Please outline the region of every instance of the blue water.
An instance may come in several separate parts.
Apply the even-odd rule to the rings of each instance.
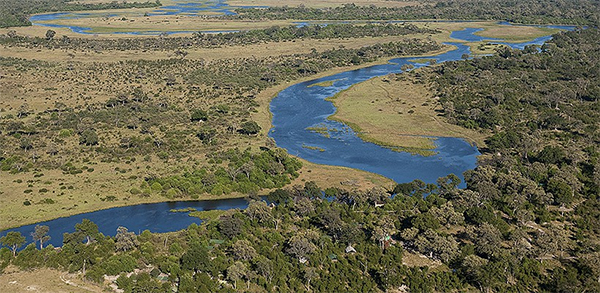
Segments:
[[[550,35],[546,36],[540,37],[528,42],[518,43],[504,42],[500,39],[485,38],[485,40],[491,40],[490,43],[497,44],[502,44],[508,46],[513,49],[523,50],[526,46],[531,45],[536,45],[540,46],[551,39],[553,37]],[[558,29],[566,31],[572,31],[576,28],[575,26],[559,25],[530,25],[518,24],[518,26],[530,26],[534,27]],[[497,24],[511,26],[514,24],[505,21],[504,22],[500,22]]]
[[[455,31],[451,33],[450,37],[453,38],[465,41],[472,42],[478,42],[487,40],[491,41],[502,40],[500,39],[483,37],[481,36],[475,35],[476,32],[483,31],[483,29],[481,28],[466,28],[460,31]]]
[[[238,8],[266,8],[263,6],[230,6],[223,0],[206,0],[195,3],[180,2],[175,5],[166,6],[162,6],[152,11],[147,13],[149,16],[156,15],[197,15],[204,12],[214,12],[226,15],[231,15],[235,14],[234,10]],[[50,13],[34,15],[29,18],[30,22],[34,25],[57,28],[70,28],[74,33],[87,34],[97,34],[89,27],[45,23],[44,21],[62,20],[97,17],[114,17],[118,16],[117,14],[88,12],[84,13],[71,12],[59,12],[57,13]],[[121,31],[111,32],[112,34],[147,35],[173,34],[190,33],[194,31],[143,31],[137,32]],[[225,30],[221,31],[202,31],[205,33],[222,33],[235,32],[238,30]]]
[[[81,223],[83,219],[88,219],[98,225],[99,230],[102,234],[112,236],[116,235],[116,231],[119,226],[124,226],[131,232],[138,234],[145,230],[158,233],[170,232],[184,229],[193,223],[199,224],[201,220],[195,217],[189,216],[187,212],[171,212],[170,209],[177,209],[194,208],[199,211],[214,210],[245,209],[249,203],[244,199],[238,198],[236,199],[230,199],[199,201],[173,202],[149,204],[145,204],[114,208],[82,214],[61,218],[0,232],[0,237],[4,236],[7,232],[14,231],[21,232],[27,239],[28,244],[33,242],[32,233],[36,225],[44,225],[49,226],[49,235],[52,238],[47,243],[56,246],[54,247],[62,246],[63,237],[63,233],[70,233],[75,232],[74,224]]]
[[[273,127],[269,135],[274,138],[278,146],[285,148],[292,154],[316,163],[351,167],[380,174],[399,182],[407,182],[417,179],[433,183],[437,178],[453,173],[462,178],[462,172],[476,167],[477,148],[458,138],[442,137],[435,138],[437,155],[427,157],[396,152],[359,139],[353,131],[344,125],[326,118],[335,112],[334,105],[324,99],[359,82],[391,73],[402,73],[401,65],[412,64],[415,68],[426,66],[409,60],[434,59],[439,62],[461,59],[462,55],[470,53],[469,47],[459,43],[448,43],[457,49],[432,57],[408,58],[391,59],[388,64],[378,65],[342,73],[293,85],[281,92],[271,103],[271,111],[273,115]],[[181,209],[192,207],[198,210],[223,210],[248,207],[245,199],[224,199],[211,201],[158,203],[121,207],[66,217],[44,222],[37,224],[49,226],[52,239],[47,243],[56,246],[62,246],[62,233],[74,231],[74,225],[86,218],[97,224],[101,233],[113,236],[119,226],[123,226],[136,233],[146,230],[159,233],[181,230],[193,223],[200,223],[199,219],[190,217],[185,213],[171,213],[170,209]],[[0,232],[0,237],[11,231],[18,231],[27,237],[28,242],[32,242],[31,232],[35,229],[33,224]],[[317,133],[311,132],[305,129],[312,126],[323,126],[340,131],[331,131],[329,138]],[[476,29],[452,33],[452,37],[461,40],[471,39]],[[549,35],[523,44],[505,43],[515,49],[530,44],[541,45],[540,41],[550,39]],[[309,86],[324,81],[334,81],[333,85],[327,87]],[[307,149],[302,145],[321,147],[324,151]],[[572,27],[558,27],[567,30],[575,29]]]
[[[324,100],[357,83],[382,75],[402,72],[401,67],[406,64],[410,64],[417,68],[425,65],[409,61],[417,59],[435,59],[439,62],[460,59],[462,54],[469,53],[469,47],[459,43],[450,43],[458,49],[433,57],[392,59],[389,63],[346,72],[294,85],[282,91],[272,100],[270,108],[273,115],[273,127],[269,134],[276,142],[278,146],[287,149],[289,153],[315,163],[342,166],[364,170],[383,175],[398,182],[410,182],[416,178],[432,184],[438,178],[453,173],[460,176],[464,171],[475,168],[478,149],[461,139],[448,137],[435,137],[436,155],[425,157],[404,152],[398,152],[363,141],[350,129],[343,124],[326,119],[336,111],[333,103]],[[330,131],[329,137],[307,130],[308,127],[324,127],[342,131]],[[335,81],[331,87],[309,86],[323,81]],[[323,150],[306,148],[306,146],[317,147]]]

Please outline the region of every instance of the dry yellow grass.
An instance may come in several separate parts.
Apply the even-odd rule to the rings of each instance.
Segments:
[[[336,187],[349,189],[366,190],[377,186],[386,188],[387,189],[392,189],[395,185],[394,181],[383,176],[376,174],[351,168],[335,166],[315,164],[302,159],[299,159],[303,162],[303,167],[300,172],[300,175],[292,184],[304,185],[305,182],[314,181],[322,188]]]
[[[485,29],[474,34],[486,37],[504,39],[504,40],[514,42],[520,42],[534,39],[540,37],[548,35],[553,34],[559,31],[558,29],[542,28],[531,26],[520,26],[516,25],[512,26],[504,25],[488,25],[481,27]]]
[[[434,99],[426,86],[394,75],[390,75],[383,77],[377,77],[356,85],[337,95],[331,99],[337,108],[337,112],[331,118],[341,121],[358,130],[363,139],[388,146],[399,147],[417,152],[421,150],[432,150],[435,146],[432,139],[425,136],[461,137],[479,145],[483,145],[484,134],[448,123],[436,110],[441,110],[439,103]]]
[[[151,175],[166,176],[179,173],[179,168],[190,164],[185,161],[165,163],[154,157],[151,162],[144,162],[139,156],[135,162],[118,164],[96,162],[92,164],[75,163],[79,167],[85,165],[94,168],[94,172],[74,175],[64,175],[61,170],[43,171],[44,175],[36,178],[33,173],[9,174],[5,172],[0,177],[0,190],[3,194],[0,198],[0,216],[3,220],[0,224],[0,229],[38,222],[64,216],[118,206],[152,202],[168,201],[165,197],[155,194],[147,198],[131,195],[128,190],[139,185],[144,177]],[[35,113],[53,108],[54,102],[59,100],[71,107],[104,101],[119,91],[99,88],[91,91],[89,83],[82,87],[69,76],[65,77],[47,72],[34,70],[23,72],[4,71],[5,77],[0,80],[5,98],[0,103],[0,107],[13,114],[22,103],[26,102]],[[366,172],[344,168],[318,165],[304,162],[306,167],[302,171],[302,175],[293,184],[303,184],[307,181],[316,181],[324,187],[339,186],[343,182],[353,188],[366,189],[376,185],[391,186],[392,182],[386,178]],[[244,148],[250,146],[257,147],[263,144],[271,122],[271,117],[268,109],[270,100],[276,93],[299,80],[281,85],[261,92],[257,98],[260,105],[259,112],[254,115],[253,119],[257,120],[264,130],[257,140],[232,141],[230,146]],[[265,47],[251,53],[266,54],[276,48],[289,51],[286,45],[299,45],[300,41],[260,45]],[[64,62],[69,59],[61,59],[60,54],[49,54],[31,51],[25,53],[29,60],[37,56],[51,56],[51,61]],[[102,138],[118,144],[118,135],[133,135],[127,130],[120,130],[121,134],[113,133],[98,133]],[[337,69],[304,79],[308,80],[357,68],[357,66]],[[61,148],[73,149],[78,147],[77,137],[69,137]],[[78,67],[85,68],[86,64],[75,63],[78,69],[74,71],[78,78],[86,79],[86,71]],[[101,82],[110,80],[110,76],[99,73],[94,75]],[[76,98],[78,92],[87,92],[91,96],[84,100]],[[216,57],[223,49],[205,49]],[[163,94],[173,97],[182,96],[175,90]],[[57,202],[53,204],[39,203],[46,198],[51,198]],[[203,161],[203,153],[201,149],[193,159]],[[331,43],[319,42],[324,49],[334,47]],[[373,42],[377,40],[365,38],[354,44]],[[99,59],[98,62],[109,62],[111,53],[106,53],[106,59]],[[226,49],[244,51],[244,46],[225,48]],[[69,158],[59,158],[59,166],[69,161]],[[117,201],[101,201],[108,196],[114,196]],[[366,64],[362,67],[387,62],[382,60],[375,63]],[[125,174],[115,171],[116,168],[128,170]],[[27,200],[34,204],[28,206],[22,204]],[[134,55],[133,51],[122,54]],[[242,194],[233,194],[232,196],[245,196]],[[8,48],[11,53],[14,48]],[[40,192],[43,188],[48,191]]]
[[[221,48],[205,48],[187,49],[187,59],[197,59],[212,60],[228,58],[240,58],[263,57],[310,53],[313,48],[320,52],[343,46],[347,48],[358,48],[376,44],[401,40],[407,37],[388,37],[339,39],[327,40],[318,40],[310,39],[285,42],[276,42],[235,46],[225,46]],[[153,60],[171,58],[178,58],[173,51],[148,51],[144,52],[140,50],[120,51],[107,51],[101,52],[66,50],[32,49],[17,47],[1,47],[3,57],[10,57],[58,62],[68,61],[87,62],[113,62],[127,60]],[[45,30],[37,32],[36,36],[41,36],[45,34]]]
[[[402,262],[404,266],[411,267],[429,267],[430,269],[434,269],[439,267],[443,265],[441,261],[431,259],[426,256],[420,254],[407,251],[404,251],[402,257]]]
[[[95,169],[92,173],[84,172],[76,175],[64,174],[59,170],[43,170],[43,176],[37,178],[34,172],[13,174],[4,171],[0,177],[0,218],[0,230],[22,225],[30,224],[55,218],[120,206],[169,201],[166,197],[153,193],[148,197],[133,195],[128,191],[132,188],[138,188],[144,176],[161,174],[165,176],[172,173],[175,166],[186,165],[184,162],[172,163],[170,167],[163,163],[156,160],[148,164],[135,162],[125,168],[124,164],[100,163],[89,165]],[[303,184],[308,181],[316,181],[322,188],[344,186],[348,188],[364,190],[376,186],[393,187],[393,181],[382,176],[367,172],[343,167],[320,165],[301,160],[304,167],[300,170],[300,176],[292,184]],[[214,196],[205,193],[198,199],[220,199],[246,196],[245,194],[233,193],[228,195]],[[118,166],[122,169],[129,167],[133,170],[121,173],[114,170]],[[48,198],[56,202],[51,204],[41,202]],[[114,196],[116,200],[112,201],[105,201],[109,196]],[[260,194],[267,194],[271,190],[263,190]],[[146,170],[145,165],[151,165],[151,170]],[[24,205],[25,200],[31,202],[28,206]],[[192,200],[188,196],[184,200]]]
[[[31,271],[21,271],[15,268],[8,267],[0,277],[0,292],[20,293],[43,292],[61,293],[82,292],[106,292],[103,288],[96,284],[82,280],[76,275],[51,269],[44,268],[40,269],[35,269]]]
[[[3,171],[0,177],[0,214],[0,230],[8,228],[71,215],[119,206],[168,201],[166,197],[154,193],[147,197],[134,196],[128,191],[132,188],[139,188],[145,176],[161,174],[166,175],[174,173],[173,168],[186,164],[182,162],[173,162],[167,165],[156,158],[151,163],[138,161],[130,164],[100,163],[89,164],[88,167],[95,168],[92,173],[85,171],[80,174],[65,174],[60,170],[45,170],[39,173],[30,172],[26,173],[12,174]],[[204,194],[200,199],[212,199],[245,196],[240,194],[234,194],[216,197]],[[41,202],[47,198],[52,199],[55,203],[50,204]],[[124,173],[115,170],[115,168],[129,170]],[[114,202],[106,199],[111,196],[115,196]],[[33,204],[27,206],[23,204],[26,200]],[[38,177],[34,174],[44,174]],[[145,168],[150,165],[150,169]]]
[[[119,32],[156,31],[222,31],[241,30],[258,29],[273,26],[284,26],[291,25],[291,21],[223,21],[218,19],[206,18],[201,18],[196,16],[178,15],[155,15],[146,17],[142,15],[134,14],[136,15],[120,15],[116,17],[101,17],[70,19],[63,19],[43,22],[41,23],[86,27],[90,27],[92,33],[110,33],[115,31]]]
[[[436,34],[429,36],[434,40],[441,42],[464,42],[449,37],[452,31],[462,30],[466,28],[483,28],[483,30],[476,33],[476,34],[484,37],[505,39],[508,41],[520,42],[530,40],[557,32],[557,29],[539,28],[534,26],[512,25],[501,25],[494,21],[462,22],[439,22],[424,21],[420,22],[413,22],[417,25],[429,28],[434,28],[443,32],[440,34]]]

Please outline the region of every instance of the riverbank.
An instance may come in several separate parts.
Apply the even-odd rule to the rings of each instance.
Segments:
[[[0,229],[4,229],[108,208],[158,202],[173,201],[157,193],[145,192],[149,187],[141,187],[144,178],[177,174],[191,165],[200,167],[206,164],[206,154],[216,151],[216,147],[204,145],[180,123],[166,124],[172,132],[175,128],[189,132],[186,147],[196,149],[188,158],[175,155],[160,157],[154,153],[143,155],[133,155],[117,160],[100,160],[94,147],[85,147],[80,144],[79,137],[73,130],[63,129],[61,136],[59,153],[55,156],[41,157],[62,168],[53,169],[37,169],[24,172],[4,172],[0,179],[1,192],[0,203]],[[131,85],[123,85],[122,90],[114,90],[122,86],[114,81],[122,81],[106,71],[92,74],[97,81],[92,84],[72,82],[85,75],[92,76],[91,69],[104,62],[114,65],[117,54],[125,59],[135,55],[135,51],[101,53],[86,59],[91,65],[77,57],[68,57],[67,52],[56,50],[41,50],[12,47],[5,51],[11,55],[16,51],[25,52],[24,56],[27,60],[48,58],[57,63],[47,68],[25,71],[18,71],[7,68],[6,75],[0,82],[7,99],[0,102],[0,107],[8,109],[3,115],[16,115],[16,111],[23,103],[22,97],[26,97],[28,110],[32,113],[45,113],[54,109],[54,97],[68,108],[76,108],[92,104],[101,106],[114,96],[115,92],[127,93]],[[302,185],[308,181],[316,181],[323,187],[339,187],[343,182],[357,188],[368,188],[378,185],[391,186],[393,181],[372,173],[340,167],[304,163],[306,171],[301,170],[300,178],[292,183]],[[300,42],[293,42],[260,44],[255,46],[239,46],[215,49],[207,49],[215,59],[226,57],[229,53],[239,57],[249,57],[253,54],[283,54],[280,50],[291,50],[285,46],[292,44],[309,52],[314,44],[320,50],[330,48],[336,41]],[[259,95],[265,97],[259,104],[253,119],[263,113],[261,125],[263,132],[257,136],[232,135],[224,147],[253,148],[264,146],[270,124],[269,102],[275,93],[298,80],[269,89]],[[139,130],[123,127],[113,128],[98,128],[97,133],[103,146],[120,146],[122,138],[139,136]],[[170,103],[177,103],[178,97],[186,96],[176,87],[164,89],[162,83],[144,85],[144,91],[170,97]],[[387,58],[376,62],[354,67],[341,68],[306,78],[307,80],[345,71],[387,62]],[[353,46],[395,39],[392,37],[377,38],[363,38]],[[35,143],[27,155],[46,155],[44,147]],[[56,79],[61,74],[65,74],[61,64],[68,61],[72,70],[65,71],[72,76]],[[79,149],[79,158],[86,154],[81,160],[71,160],[68,154]],[[28,126],[36,116],[30,115],[19,120]],[[202,195],[197,199],[219,199],[226,198]],[[90,93],[85,99],[77,98],[80,92]],[[340,46],[357,40],[339,40]],[[151,128],[156,133],[164,133],[160,128]],[[192,51],[187,58],[199,58]],[[109,84],[114,89],[110,90],[101,84]],[[246,195],[234,194],[227,197],[242,197]],[[243,56],[233,52],[245,52]]]
[[[61,217],[120,206],[126,206],[149,203],[172,201],[158,194],[151,194],[147,197],[141,197],[131,192],[132,187],[138,187],[143,177],[148,176],[148,167],[152,167],[151,174],[171,174],[178,171],[189,162],[179,161],[172,167],[173,161],[161,163],[160,159],[152,157],[152,163],[143,162],[139,156],[137,161],[133,160],[116,165],[109,162],[79,162],[77,167],[84,171],[80,174],[64,174],[62,170],[49,170],[3,175],[0,182],[3,187],[0,217],[3,219],[1,229],[18,226]],[[368,188],[372,186],[391,186],[393,181],[372,173],[341,167],[334,167],[304,162],[305,166],[299,177],[293,184],[302,184],[307,181],[317,181],[322,187],[338,186],[346,184],[359,188]],[[249,146],[256,147],[264,144],[264,140],[272,126],[272,118],[269,105],[273,97],[280,91],[294,84],[357,69],[388,63],[389,58],[383,58],[377,61],[359,66],[339,68],[270,88],[258,94],[255,99],[259,104],[252,118],[262,126],[262,132],[257,139],[250,141],[235,139],[232,146],[245,147]],[[266,47],[261,51],[268,55],[269,47],[283,48],[291,43],[287,42],[280,44],[261,44]],[[432,52],[430,56],[450,51],[453,47],[447,46],[443,51]],[[203,196],[198,199],[221,199],[226,197],[218,197]],[[364,38],[365,42],[376,42],[381,40],[374,38]],[[246,195],[232,194],[227,197],[242,197]],[[248,47],[238,45],[237,49],[242,51]],[[41,57],[53,55],[36,52]],[[39,75],[31,75],[31,78],[36,78],[39,84]],[[35,112],[42,111],[46,108],[34,108]],[[224,53],[218,50],[213,51],[216,55]],[[41,95],[35,99],[42,99],[48,95]],[[45,100],[39,107],[47,107]],[[38,103],[30,102],[32,109]],[[134,52],[126,52],[130,57]],[[78,144],[73,137],[73,145]],[[345,43],[353,40],[340,40]],[[29,51],[34,54],[35,49]],[[67,61],[66,57],[60,61]],[[14,109],[18,107],[16,101]],[[306,51],[311,47],[305,47]]]
[[[443,115],[442,107],[425,84],[403,74],[392,74],[382,77],[377,77],[355,85],[344,91],[328,99],[336,108],[336,113],[329,117],[329,119],[341,122],[352,128],[363,140],[396,150],[427,156],[435,154],[435,137],[456,137],[466,139],[469,143],[484,146],[484,140],[487,134],[457,126],[448,122]]]

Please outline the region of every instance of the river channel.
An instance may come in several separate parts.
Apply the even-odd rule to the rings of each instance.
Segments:
[[[443,137],[435,137],[436,155],[426,157],[400,152],[362,141],[351,129],[340,123],[326,119],[336,111],[333,103],[324,100],[355,84],[375,77],[393,73],[402,73],[401,66],[409,64],[417,68],[427,65],[417,59],[436,59],[437,63],[461,59],[462,55],[470,53],[469,47],[460,43],[448,43],[456,48],[437,56],[401,58],[392,59],[388,63],[345,72],[293,85],[282,91],[271,101],[271,111],[273,115],[273,127],[269,134],[276,142],[278,146],[287,149],[289,153],[315,163],[343,166],[364,170],[383,175],[398,182],[407,182],[417,179],[433,183],[437,178],[453,173],[462,178],[462,172],[476,167],[476,158],[479,153],[476,147],[459,138]],[[247,207],[247,200],[235,199],[158,203],[119,207],[71,216],[38,223],[49,226],[51,239],[48,244],[61,247],[63,233],[74,231],[74,226],[86,218],[97,224],[101,233],[114,236],[118,227],[123,226],[136,233],[146,230],[159,233],[181,230],[193,223],[201,223],[198,218],[191,217],[186,213],[170,211],[174,209],[194,208],[198,210],[224,210]],[[453,32],[451,37],[462,41],[478,41],[482,38],[474,34],[482,29],[469,28]],[[503,43],[513,48],[521,49],[528,45],[541,45],[552,37],[544,36],[529,42],[516,44],[489,39],[493,43]],[[32,224],[0,232],[0,237],[11,231],[18,231],[27,237],[28,243],[33,241],[31,234],[36,224]],[[306,129],[314,126],[324,126],[331,130],[327,136]],[[333,81],[332,86],[312,86],[326,81]],[[573,27],[560,26],[556,28],[572,31]]]

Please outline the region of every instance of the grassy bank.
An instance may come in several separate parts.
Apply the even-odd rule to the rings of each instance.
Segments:
[[[387,76],[379,77],[357,84],[329,99],[336,106],[337,112],[329,118],[350,126],[364,140],[397,150],[423,155],[433,155],[435,146],[433,136],[465,138],[469,141],[478,145],[482,145],[485,134],[462,128],[447,122],[440,112],[441,107],[425,85],[413,80],[409,80],[403,75],[392,74]]]

